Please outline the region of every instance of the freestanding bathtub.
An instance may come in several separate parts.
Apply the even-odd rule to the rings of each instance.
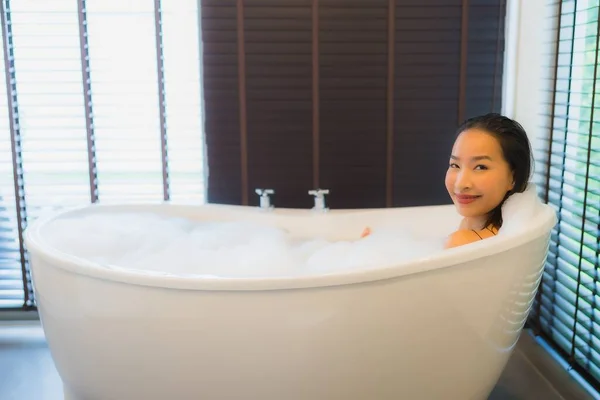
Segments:
[[[443,206],[366,210],[332,210],[326,213],[314,213],[309,210],[276,209],[268,213],[252,207],[216,205],[192,206],[162,204],[158,205],[95,205],[38,219],[27,230],[26,237],[40,317],[58,371],[64,383],[65,399],[87,400],[218,399],[287,400],[486,399],[496,383],[523,328],[541,276],[556,213],[549,206],[515,234],[500,236],[409,262],[362,270],[343,271],[317,276],[260,278],[196,278],[152,275],[132,270],[108,269],[57,251],[45,241],[49,221],[66,215],[115,212],[131,209],[217,220],[259,220],[279,224],[293,230],[336,232],[385,222],[403,224],[408,228],[451,232],[459,221],[453,206]]]

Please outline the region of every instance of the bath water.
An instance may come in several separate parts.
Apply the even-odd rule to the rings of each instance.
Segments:
[[[59,218],[51,223],[52,233],[47,235],[48,240],[57,250],[98,263],[107,267],[117,267],[181,275],[197,275],[227,277],[266,277],[310,275],[355,269],[388,266],[400,262],[432,255],[443,250],[443,238],[413,238],[400,228],[375,229],[370,236],[360,239],[360,230],[355,240],[334,241],[321,238],[297,238],[285,230],[252,222],[208,222],[140,213],[115,213],[110,215],[90,215],[81,217]]]

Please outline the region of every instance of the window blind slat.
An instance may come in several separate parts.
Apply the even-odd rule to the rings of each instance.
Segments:
[[[564,136],[564,132],[554,132],[552,140],[547,139],[549,138],[543,137],[539,138],[539,140],[545,142],[543,147],[547,150],[548,142],[552,142],[552,146],[557,146],[561,147],[565,145],[565,144],[571,146],[576,149],[581,150],[587,151],[587,147],[586,143],[587,135],[581,132],[576,131],[572,128],[569,128],[568,134],[566,138]],[[592,140],[592,154],[598,154],[598,147],[596,144],[597,139],[593,137]]]
[[[534,315],[543,333],[562,353],[569,363],[594,385],[600,388],[600,345],[598,305],[600,286],[598,282],[599,266],[600,176],[600,139],[598,133],[600,126],[598,71],[598,51],[600,28],[598,23],[600,12],[598,5],[590,6],[584,2],[562,1],[555,6],[559,11],[559,28],[550,34],[557,35],[557,63],[551,66],[557,78],[552,89],[555,94],[545,129],[548,135],[538,141],[542,147],[536,153],[536,158],[543,166],[536,176],[536,181],[543,183],[543,195],[556,208],[559,222],[553,230],[547,260]]]
[[[570,305],[565,309],[569,308],[575,309],[575,302],[577,298],[576,292],[570,289],[569,285],[577,280],[577,272],[576,268],[569,269],[571,270],[555,268],[556,263],[548,265],[543,281],[543,284],[540,289],[542,292],[547,294],[551,292],[561,296],[564,301],[568,301]],[[598,294],[598,282],[593,282],[585,287],[589,294],[580,296],[579,301],[579,310],[589,317],[598,318],[598,302],[600,298]],[[592,276],[588,275],[589,278],[593,280]]]
[[[28,255],[21,239],[22,229],[44,212],[98,201],[103,202],[181,200],[202,203],[206,196],[201,73],[198,5],[195,0],[172,2],[145,0],[128,3],[113,0],[98,2],[59,0],[46,3],[25,0],[21,1],[2,1],[2,40],[4,57],[0,67],[0,104],[6,112],[0,115],[0,308],[35,308],[28,264]]]
[[[27,210],[23,187],[22,140],[19,112],[20,108],[19,99],[16,92],[15,78],[14,41],[13,35],[11,3],[7,1],[0,4],[1,26],[0,32],[3,48],[3,60],[0,64],[1,71],[0,104],[6,112],[0,115],[0,167],[4,173],[0,173],[0,226],[4,236],[7,232],[11,232],[12,242],[5,242],[6,247],[0,254],[0,267],[3,276],[7,283],[6,288],[0,291],[0,307],[16,308],[32,305],[31,290],[27,273],[27,262],[22,241],[22,232],[27,222]],[[14,286],[20,281],[20,288],[15,291]]]
[[[556,192],[550,191],[549,194],[549,203],[559,208],[561,208],[569,212],[573,215],[577,217],[583,218],[583,206],[578,202],[573,200],[566,196],[560,197]],[[589,220],[591,224],[597,224],[600,218],[596,215],[591,214],[596,210],[592,205],[586,207],[587,212],[586,215],[586,220]]]
[[[595,249],[592,249],[586,246],[583,246],[580,253],[580,246],[578,241],[572,240],[561,234],[559,236],[559,242],[553,244],[556,248],[557,257],[577,267],[580,255],[582,257],[586,265],[591,263],[590,267],[592,267],[596,260]]]
[[[593,337],[590,340],[590,332],[587,330],[578,322],[575,326],[578,334],[575,338],[576,356],[581,361],[587,363],[591,362],[598,368],[600,365],[600,354],[598,350],[600,347],[597,338]],[[542,306],[542,313],[546,319],[552,321],[552,330],[556,332],[565,339],[569,340],[571,330],[574,323],[574,319],[570,317],[561,309],[556,307],[551,311]]]
[[[558,225],[558,230],[560,230],[560,235],[561,235],[570,240],[577,246],[581,245],[579,243],[581,236],[581,225],[576,225],[566,219],[562,218]],[[588,232],[584,231],[583,240],[584,247],[593,253],[596,253],[598,249],[597,236],[597,232]]]
[[[583,217],[584,206],[582,200],[584,199],[576,194],[578,193],[564,191],[563,196],[560,196],[560,187],[557,192],[554,188],[548,191],[550,203],[558,207],[560,207],[580,217]],[[596,208],[587,202],[585,208],[586,214],[586,219],[593,223],[597,221],[598,217],[591,218],[587,218],[588,215],[593,214]],[[563,189],[574,189],[571,187],[563,186]],[[554,182],[551,179],[551,183],[549,186]]]
[[[166,110],[167,137],[170,199],[175,202],[184,201],[199,204],[206,202],[205,135],[203,129],[203,121],[204,117],[202,99],[200,36],[198,0],[161,1],[161,3],[162,15],[162,33],[164,64],[164,79]]]
[[[575,294],[567,289],[561,284],[558,282],[551,287],[548,285],[543,285],[540,290],[541,290],[542,294],[541,298],[542,306],[552,313],[554,309],[558,309],[562,310],[572,318],[574,318],[576,308],[574,307],[575,299]],[[588,330],[600,327],[596,322],[597,318],[597,312],[584,300],[585,304],[581,309],[581,310],[589,319],[583,322]]]
[[[96,149],[99,201],[110,202],[125,200],[143,200],[160,201],[163,197],[159,93],[157,87],[158,78],[156,65],[155,20],[153,0],[138,1],[125,6],[115,1],[86,2],[92,101],[94,105],[95,143]],[[130,26],[137,26],[133,31]]]
[[[76,206],[89,202],[89,180],[83,88],[81,77],[81,67],[78,63],[65,65],[60,72],[40,69],[39,66],[48,63],[59,65],[63,59],[80,60],[79,27],[76,3],[70,4],[65,1],[54,2],[51,13],[46,10],[35,11],[29,1],[11,2],[12,25],[15,50],[15,72],[21,118],[23,170],[25,177],[25,190],[27,194],[28,216],[32,221],[42,213],[64,207]],[[47,119],[47,108],[58,101],[51,95],[59,92],[69,105],[52,109],[53,119]],[[62,138],[50,148],[44,147],[52,136],[48,134],[48,129],[62,131]],[[34,72],[20,73],[20,67]]]
[[[551,322],[543,316],[541,316],[540,320],[542,327],[547,334],[550,339],[559,347],[563,354],[566,354],[572,343],[563,335],[558,334],[556,330],[553,326]],[[580,361],[581,363],[585,364],[589,356],[578,349],[576,349],[575,359]],[[591,363],[587,366],[590,376],[600,376],[600,368]]]
[[[578,166],[580,165],[584,166],[588,164],[587,158],[586,157],[587,149],[579,148],[582,150],[578,152],[571,147],[567,147],[564,151],[564,153],[562,149],[558,150],[553,150],[551,153],[551,162],[554,166],[558,165],[563,162],[563,154],[565,153],[569,154],[569,159],[573,164]],[[593,155],[589,162],[589,164],[595,167],[600,167],[600,163],[593,158]]]
[[[569,327],[575,325],[574,313],[575,315],[575,310],[573,307],[572,312],[568,312],[567,309],[568,303],[559,296],[554,296],[549,299],[546,295],[542,295],[542,308],[546,317],[557,318],[563,325],[562,334],[569,331],[563,327]],[[586,316],[585,320],[592,330],[586,327],[584,323],[578,319],[576,326],[577,326],[577,335],[580,341],[580,346],[585,346],[586,339],[591,337],[592,331],[596,332],[600,326],[600,325],[591,322]],[[589,342],[590,346],[597,354],[600,348],[597,339]]]

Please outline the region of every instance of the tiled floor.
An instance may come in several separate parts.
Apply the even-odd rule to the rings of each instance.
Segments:
[[[51,357],[41,328],[35,324],[29,323],[19,326],[0,324],[0,400],[63,400],[61,382]],[[520,343],[513,355],[489,400],[558,400],[583,399],[592,398],[580,393],[568,398],[561,395],[528,359],[522,349],[523,345]]]
[[[30,324],[17,327],[4,326],[0,323],[0,400],[62,400],[63,396],[61,380],[56,370],[45,340],[43,332],[38,326]]]

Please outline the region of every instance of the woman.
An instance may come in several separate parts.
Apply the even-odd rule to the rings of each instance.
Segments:
[[[459,246],[494,236],[502,226],[502,217],[501,208],[505,200],[514,193],[525,191],[530,176],[532,164],[532,155],[530,143],[523,127],[515,121],[501,115],[492,113],[469,119],[459,127],[450,158],[449,167],[446,174],[445,182],[447,190],[459,213],[463,218],[457,231],[450,235],[446,243],[446,249]]]

